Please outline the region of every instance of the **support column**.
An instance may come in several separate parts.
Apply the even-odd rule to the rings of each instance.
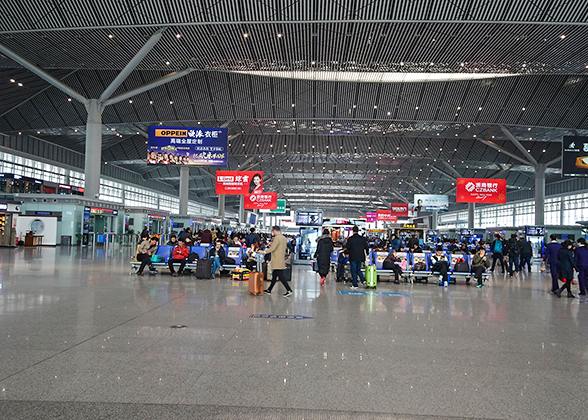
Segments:
[[[225,213],[225,195],[218,195],[218,214],[222,221],[223,219],[224,221]]]
[[[544,217],[545,195],[545,173],[546,165],[540,162],[535,169],[535,225],[540,226],[544,226]]]
[[[468,229],[474,229],[475,219],[475,203],[468,203]]]
[[[179,199],[179,213],[182,215],[187,215],[188,213],[189,184],[189,167],[183,165],[180,169]]]
[[[565,199],[563,196],[560,200],[560,214],[559,225],[564,225],[564,221],[565,203]]]
[[[431,228],[432,230],[436,230],[438,227],[438,212],[432,212],[431,219]]]
[[[245,217],[244,200],[244,195],[242,195],[238,197],[240,197],[239,208],[239,222],[242,223],[246,223]]]
[[[85,160],[85,174],[84,197],[98,198],[100,189],[101,162],[102,140],[102,108],[99,104],[97,99],[90,99],[87,107],[88,113],[86,129]]]

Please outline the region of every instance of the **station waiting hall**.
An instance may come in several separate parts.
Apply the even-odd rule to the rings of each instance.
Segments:
[[[588,5],[583,1],[381,0],[220,0],[215,2],[161,1],[65,1],[13,0],[0,13],[0,419],[224,419],[397,419],[585,419],[588,377]]]

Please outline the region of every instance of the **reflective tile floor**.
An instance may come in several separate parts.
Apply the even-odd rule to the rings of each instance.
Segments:
[[[492,276],[488,286],[480,289],[462,284],[445,289],[432,284],[396,284],[380,282],[377,293],[390,292],[406,294],[341,295],[349,286],[329,280],[323,289],[309,266],[295,265],[292,285],[296,293],[290,298],[282,298],[283,288],[279,283],[271,296],[249,296],[247,284],[227,279],[198,280],[190,276],[175,278],[166,273],[140,278],[129,273],[130,248],[117,248],[108,251],[50,247],[41,249],[0,249],[0,419],[272,419],[585,419],[588,384],[588,299],[558,299],[547,292],[551,281],[537,270],[511,279],[500,274]],[[173,325],[186,325],[185,329],[172,329]]]

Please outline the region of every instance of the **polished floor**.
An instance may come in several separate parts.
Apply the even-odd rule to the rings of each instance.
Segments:
[[[458,284],[447,289],[433,285],[380,283],[376,293],[367,295],[344,295],[349,286],[329,281],[322,289],[309,266],[295,266],[292,285],[295,292],[291,298],[282,298],[283,288],[278,284],[272,296],[248,296],[247,284],[227,279],[199,280],[189,276],[173,278],[166,273],[140,278],[129,273],[130,248],[94,250],[48,247],[41,249],[0,249],[0,419],[383,419],[583,419],[588,417],[588,299],[559,299],[547,292],[551,281],[535,267],[533,273],[511,278],[495,274],[483,289]]]

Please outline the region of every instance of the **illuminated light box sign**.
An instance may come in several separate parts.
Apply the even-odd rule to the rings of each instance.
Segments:
[[[118,210],[108,209],[104,208],[90,207],[85,207],[85,211],[90,213],[88,214],[108,215],[115,216],[113,215],[118,215]]]
[[[226,166],[228,161],[228,128],[202,128],[170,127],[150,126],[148,134],[147,163],[155,165],[205,165]]]
[[[564,136],[562,146],[562,176],[588,176],[588,137],[570,136]]]
[[[375,212],[367,212],[366,215],[366,222],[369,223],[376,222],[377,220],[377,213]]]
[[[456,202],[465,203],[495,203],[502,204],[506,203],[506,179],[489,179],[467,178],[457,178]]]
[[[149,217],[153,219],[160,220],[166,220],[166,216],[156,215],[150,214]]]
[[[391,213],[389,214],[399,217],[409,217],[409,205],[406,203],[391,203]]]
[[[398,219],[397,215],[392,215],[390,210],[377,210],[377,221],[397,221]]]
[[[449,200],[447,195],[416,194],[414,196],[414,204],[413,211],[418,212],[422,211],[433,212],[444,211],[448,211],[449,207]]]
[[[263,193],[263,172],[247,171],[216,171],[216,184],[215,191],[217,195],[245,195]]]
[[[277,193],[262,193],[258,194],[245,195],[244,200],[244,208],[247,209],[259,210],[264,209],[266,210],[277,209]]]

